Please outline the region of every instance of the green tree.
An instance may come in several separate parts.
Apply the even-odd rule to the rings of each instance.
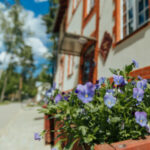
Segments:
[[[49,0],[49,5],[50,5],[49,9],[49,13],[44,16],[43,15],[43,20],[44,20],[47,26],[47,33],[51,33],[53,29],[53,26],[56,14],[58,7],[58,0]]]
[[[28,78],[28,80],[31,75],[32,77],[32,73],[34,70],[34,62],[33,58],[32,49],[31,47],[25,44],[24,40],[24,36],[29,36],[31,33],[28,32],[23,29],[24,22],[24,18],[19,16],[21,11],[22,11],[22,7],[20,6],[19,1],[16,1],[16,4],[10,7],[8,13],[9,20],[6,16],[2,15],[1,17],[2,19],[1,28],[2,30],[4,35],[4,39],[5,51],[9,54],[11,55],[11,59],[8,65],[8,67],[4,73],[5,73],[5,78],[3,83],[3,87],[1,93],[1,101],[3,101],[7,84],[8,78],[10,78],[13,71],[15,71],[18,67],[22,68],[20,69],[19,84],[19,90],[20,100],[21,98],[21,93],[23,82],[23,80]],[[14,60],[13,57],[14,57],[18,58],[18,62],[12,61]],[[3,12],[0,13],[3,14]]]
[[[0,12],[1,26],[1,30],[4,36],[3,37],[4,44],[5,46],[5,50],[6,54],[8,54],[12,55],[14,52],[13,53],[14,41],[14,37],[12,33],[12,27],[10,25],[10,21],[4,16],[3,11]],[[11,73],[15,66],[15,65],[14,61],[12,64],[11,61],[13,58],[13,56],[11,56],[10,61],[6,70],[6,71],[3,72],[4,79],[3,80],[2,89],[1,94],[0,101],[3,101],[4,97],[7,84],[7,81]],[[5,64],[5,60],[7,59],[6,57],[8,56],[5,56],[5,58],[3,64]]]
[[[39,75],[38,74],[37,80],[43,82],[47,82],[52,83],[52,79],[53,79],[51,75],[48,73],[47,72],[47,68],[43,68]]]
[[[53,33],[52,29],[53,30],[54,23],[56,15],[56,14],[58,7],[58,2],[60,1],[56,0],[49,0],[50,5],[49,9],[49,11],[50,9],[49,14],[45,15],[43,18],[43,19],[45,22],[47,26],[47,33],[50,34],[50,40],[52,44],[53,45],[49,48],[50,52],[51,54],[52,52],[52,57],[50,57],[48,58],[49,62],[47,69],[47,70],[44,70],[48,72],[48,70],[50,67],[51,69],[52,76],[51,85],[54,79],[55,70],[57,65],[56,62],[57,64],[57,54],[58,38],[58,34],[54,33]]]

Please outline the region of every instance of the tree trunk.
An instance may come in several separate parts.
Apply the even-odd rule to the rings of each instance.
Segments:
[[[5,92],[7,84],[8,77],[6,73],[6,75],[4,81],[3,88],[1,93],[0,102],[3,102],[5,94]]]
[[[23,80],[22,76],[20,76],[19,83],[19,101],[23,100],[22,99],[22,90],[23,84]]]

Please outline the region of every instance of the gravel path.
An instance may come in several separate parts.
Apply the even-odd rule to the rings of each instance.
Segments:
[[[35,132],[39,132],[43,130],[43,122],[44,124],[43,118],[43,114],[39,114],[37,111],[37,108],[33,108],[30,110],[26,110],[26,111],[22,109],[20,104],[19,103],[17,104],[11,104],[3,106],[0,106],[0,150],[50,150],[50,148],[49,146],[45,146],[44,141],[44,140],[39,141],[35,141],[34,138],[34,134]]]

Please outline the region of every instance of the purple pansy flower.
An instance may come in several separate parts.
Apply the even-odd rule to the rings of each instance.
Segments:
[[[59,150],[56,148],[52,148],[52,150]]]
[[[37,140],[41,140],[41,137],[39,133],[35,133],[34,135],[34,139]]]
[[[142,101],[143,97],[144,97],[144,93],[143,89],[139,88],[134,88],[133,91],[133,98],[137,99],[139,102]]]
[[[140,76],[138,76],[138,79],[140,80],[144,79]]]
[[[125,80],[124,79],[120,85],[117,85],[117,87],[122,87],[126,85],[127,83],[128,85],[128,81]],[[116,83],[115,86],[113,87],[116,87]]]
[[[101,88],[100,87],[100,86],[97,82],[95,85],[96,90],[97,89]]]
[[[70,96],[69,95],[65,95],[64,98],[64,100],[68,101],[68,100]]]
[[[106,89],[106,94],[114,94],[115,90],[114,92],[114,89],[108,89],[107,91]]]
[[[124,80],[123,79],[122,86],[123,86],[129,83],[127,82],[129,81]]]
[[[55,102],[56,104],[63,99],[62,95],[60,94],[58,94],[55,98]]]
[[[48,97],[51,97],[52,93],[52,89],[48,89],[50,90],[47,90],[45,95]]]
[[[111,108],[115,105],[116,101],[116,99],[112,94],[106,93],[104,97],[104,101],[105,105],[109,108]]]
[[[103,83],[104,85],[104,83],[106,79],[105,77],[102,77],[98,80],[97,80],[95,85],[97,90],[98,89],[100,88]]]
[[[56,89],[56,83],[54,82],[52,87],[48,90],[47,90],[45,95],[48,97],[51,97],[52,96],[52,92]]]
[[[76,89],[75,92],[77,95],[79,91]]]
[[[55,90],[56,88],[56,83],[54,81],[53,84],[52,89]]]
[[[77,97],[84,103],[87,103],[93,100],[94,93],[95,91],[95,86],[90,82],[88,82],[84,85],[79,84],[77,87],[78,93]]]
[[[106,79],[105,77],[102,77],[98,80],[100,85],[104,84]]]
[[[135,117],[136,121],[139,125],[143,127],[147,125],[147,113],[145,112],[137,112],[139,111],[135,112]]]
[[[65,92],[62,92],[62,95],[65,95]]]
[[[141,103],[142,102],[137,102],[136,106],[139,106]]]
[[[98,89],[101,87],[99,83],[99,80],[96,80],[95,88]]]
[[[139,64],[134,60],[132,60],[132,62],[137,69],[139,66]]]
[[[132,81],[131,84],[134,85],[137,83],[134,81]]]
[[[145,79],[142,80],[137,82],[137,88],[142,88],[144,91],[147,87],[147,80]]]
[[[123,76],[119,75],[113,75],[113,77],[115,85],[120,85],[124,83],[124,79]]]

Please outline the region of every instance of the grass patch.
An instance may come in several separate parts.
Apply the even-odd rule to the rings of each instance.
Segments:
[[[0,102],[0,106],[3,105],[11,104],[10,103],[10,101],[2,101],[4,102]]]

